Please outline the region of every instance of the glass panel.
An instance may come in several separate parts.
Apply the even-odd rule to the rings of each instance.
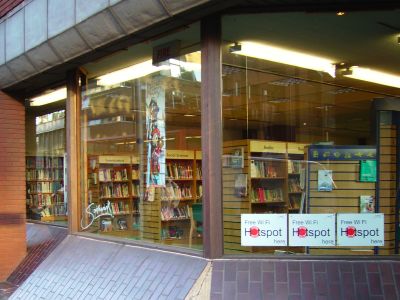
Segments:
[[[197,249],[202,249],[202,195],[200,118],[201,120],[200,77],[201,64],[199,51],[186,51],[186,54],[166,60],[154,66],[149,55],[151,48],[147,45],[140,45],[128,50],[134,53],[146,53],[133,64],[121,69],[91,79],[88,88],[82,95],[81,129],[82,145],[82,195],[81,230],[88,232]],[[117,58],[110,57],[108,64]]]
[[[66,92],[64,88],[35,97],[29,100],[26,110],[26,152],[27,218],[31,220],[35,220],[54,223],[60,225],[67,226],[67,201],[64,197],[65,158],[65,102]]]
[[[223,19],[223,38],[225,42],[222,53],[223,63],[223,166],[224,248],[226,254],[250,254],[254,253],[279,254],[346,255],[383,255],[395,253],[395,227],[391,226],[395,221],[396,185],[393,179],[396,166],[396,124],[381,125],[379,137],[392,138],[390,149],[376,147],[383,142],[377,140],[373,100],[390,96],[396,101],[397,88],[350,78],[333,61],[322,68],[307,65],[310,53],[318,53],[323,57],[332,54],[330,49],[322,47],[321,43],[307,44],[298,38],[309,33],[317,41],[326,39],[323,35],[314,32],[317,23],[319,32],[325,31],[323,13],[305,20],[303,13],[288,14],[228,16]],[[337,48],[344,50],[357,46],[350,42]],[[264,32],[264,28],[275,28],[277,32]],[[287,26],[296,22],[296,27]],[[377,171],[381,162],[381,172]],[[382,150],[391,152],[383,154]]]

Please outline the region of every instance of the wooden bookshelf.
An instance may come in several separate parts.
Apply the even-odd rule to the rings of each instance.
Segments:
[[[45,222],[60,221],[67,221],[67,208],[64,202],[64,193],[63,189],[64,177],[63,169],[64,163],[64,158],[57,156],[26,156],[26,172],[27,208],[30,214],[34,213],[38,214],[40,211],[40,220]]]

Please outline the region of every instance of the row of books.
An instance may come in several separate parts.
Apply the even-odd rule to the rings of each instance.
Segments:
[[[173,179],[192,179],[193,177],[193,171],[192,167],[189,163],[185,164],[181,163],[168,163],[167,166],[167,177]]]
[[[52,195],[50,194],[31,194],[29,198],[29,203],[31,206],[38,207],[42,207],[47,205],[51,205],[53,202]]]
[[[251,177],[254,178],[274,178],[279,177],[278,171],[280,162],[265,161],[251,160]]]
[[[127,202],[123,201],[120,201],[116,202],[112,202],[111,205],[111,210],[114,216],[115,215],[126,213],[129,213],[129,206]]]
[[[99,169],[99,180],[100,182],[109,181],[124,181],[128,180],[128,173],[127,169],[113,170],[115,169]]]
[[[27,187],[28,193],[53,193],[59,190],[62,186],[60,182],[59,181],[56,181],[52,182],[31,182],[27,184]]]
[[[117,184],[110,183],[106,184],[100,185],[100,197],[103,198],[107,198],[116,197],[114,198],[123,197],[129,197],[129,187],[127,183],[120,184],[120,183]]]
[[[303,162],[299,161],[288,160],[288,173],[291,174],[296,174],[300,173],[302,167],[302,163]]]
[[[260,187],[258,188],[252,188],[250,198],[251,196],[251,202],[257,203],[272,202],[279,202],[284,201],[283,193],[282,189],[278,188],[274,189],[265,189]]]
[[[172,185],[167,185],[167,186],[161,190],[161,200],[175,200],[192,199],[192,194],[191,187],[189,186],[184,186]]]
[[[186,219],[190,218],[189,206],[187,205],[183,207],[175,207],[165,206],[161,208],[161,220],[165,221],[169,220],[173,220]]]
[[[62,180],[63,178],[63,170],[61,169],[28,169],[26,173],[26,177],[28,181],[35,180]]]
[[[202,171],[201,164],[197,163],[196,168],[196,177],[197,179],[201,179],[202,177]]]
[[[66,214],[66,207],[63,205],[54,205],[52,206],[48,206],[44,208],[41,212],[41,216],[43,217],[52,216],[65,216]]]
[[[37,157],[28,157],[26,161],[26,164],[27,168],[35,168],[39,169],[48,168],[62,168],[63,166],[63,158],[61,157],[43,157],[39,156]]]
[[[302,190],[300,186],[300,182],[299,178],[289,178],[288,184],[289,190],[289,192],[302,192]]]
[[[138,184],[132,184],[132,196],[137,197],[141,196],[140,195],[140,185]]]

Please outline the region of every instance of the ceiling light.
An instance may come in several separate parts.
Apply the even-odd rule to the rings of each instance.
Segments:
[[[195,115],[191,114],[184,114],[185,117],[195,117]]]
[[[345,12],[341,11],[340,11],[336,13],[337,16],[341,16],[345,15]]]
[[[400,76],[395,75],[374,70],[366,68],[358,67],[354,66],[349,68],[349,72],[348,74],[344,74],[344,76],[351,78],[370,82],[379,84],[393,87],[400,88]]]
[[[237,54],[266,60],[312,70],[325,72],[335,78],[335,71],[336,67],[333,61],[329,59],[311,55],[278,47],[247,41],[243,41],[238,44],[233,45],[230,49],[231,52]]]
[[[152,65],[152,60],[149,60],[123,69],[121,69],[104,75],[97,78],[97,85],[112,85],[131,80],[139,78],[159,71],[169,69],[169,66],[165,65],[156,66]]]
[[[67,90],[65,87],[53,91],[49,93],[30,99],[30,106],[40,106],[66,99],[67,95]]]

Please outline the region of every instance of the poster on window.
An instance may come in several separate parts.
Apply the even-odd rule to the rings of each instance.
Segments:
[[[146,181],[147,187],[154,186],[165,186],[165,155],[166,151],[165,140],[166,133],[165,126],[165,91],[160,78],[154,78],[147,86],[146,101],[146,136],[148,152],[147,153],[147,168]]]
[[[337,246],[384,246],[385,239],[384,224],[384,213],[363,213],[359,214],[349,213],[345,213],[341,214],[337,214]]]

